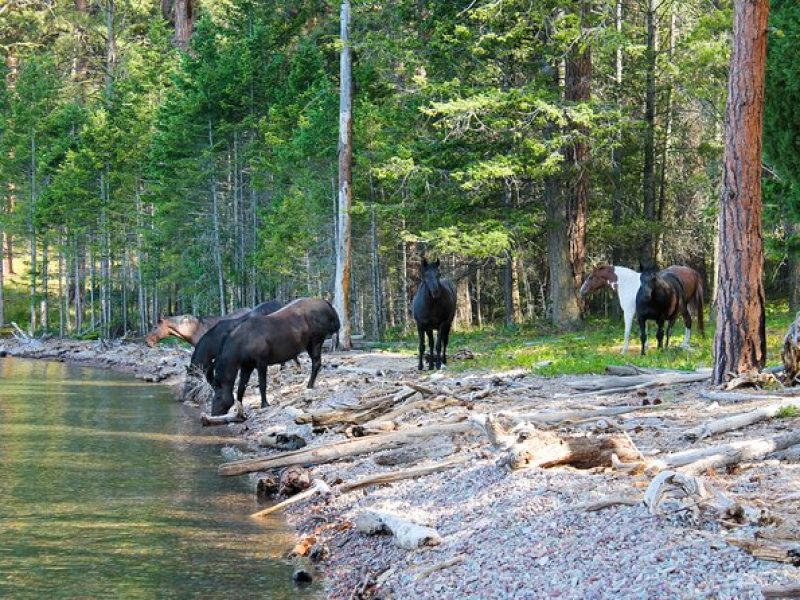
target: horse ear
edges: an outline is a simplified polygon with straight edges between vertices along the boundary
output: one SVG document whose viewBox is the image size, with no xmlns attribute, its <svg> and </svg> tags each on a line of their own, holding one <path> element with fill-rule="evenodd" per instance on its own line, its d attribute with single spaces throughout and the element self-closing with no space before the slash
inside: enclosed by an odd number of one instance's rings
<svg viewBox="0 0 800 600">
<path fill-rule="evenodd" d="M 439 258 L 438 257 L 435 263 L 435 265 L 438 269 L 440 266 L 441 262 Z"/>
<path fill-rule="evenodd" d="M 421 263 L 421 264 L 423 268 L 427 268 L 428 266 L 428 262 L 426 258 L 424 257 L 423 256 Z"/>
</svg>

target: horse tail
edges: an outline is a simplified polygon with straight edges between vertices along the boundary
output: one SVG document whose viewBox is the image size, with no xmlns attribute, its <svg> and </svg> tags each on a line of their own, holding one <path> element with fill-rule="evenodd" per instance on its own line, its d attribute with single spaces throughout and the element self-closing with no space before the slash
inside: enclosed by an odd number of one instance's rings
<svg viewBox="0 0 800 600">
<path fill-rule="evenodd" d="M 704 326 L 704 307 L 703 309 L 704 301 L 704 292 L 702 279 L 698 276 L 698 284 L 697 284 L 693 301 L 697 312 L 698 327 L 702 337 L 705 337 Z"/>
</svg>

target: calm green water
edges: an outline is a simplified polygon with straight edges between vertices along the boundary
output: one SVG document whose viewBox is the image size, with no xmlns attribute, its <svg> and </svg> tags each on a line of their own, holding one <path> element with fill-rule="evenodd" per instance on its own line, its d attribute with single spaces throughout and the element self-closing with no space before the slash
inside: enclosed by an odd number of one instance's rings
<svg viewBox="0 0 800 600">
<path fill-rule="evenodd" d="M 57 363 L 0 358 L 0 598 L 294 598 L 320 595 L 319 588 L 300 590 L 291 583 L 292 565 L 281 558 L 293 542 L 281 521 L 256 521 L 247 516 L 258 508 L 243 479 L 222 479 L 215 474 L 224 440 L 217 432 L 202 429 L 184 407 L 174 401 L 166 387 L 143 383 L 115 373 Z"/>
</svg>

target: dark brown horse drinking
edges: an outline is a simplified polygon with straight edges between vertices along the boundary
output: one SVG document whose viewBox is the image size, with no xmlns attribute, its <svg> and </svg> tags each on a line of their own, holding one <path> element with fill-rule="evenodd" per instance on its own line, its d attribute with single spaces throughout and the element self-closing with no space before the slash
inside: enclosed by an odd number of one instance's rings
<svg viewBox="0 0 800 600">
<path fill-rule="evenodd" d="M 187 371 L 187 378 L 184 388 L 183 397 L 187 397 L 193 385 L 192 378 L 200 373 L 204 374 L 208 383 L 213 383 L 214 362 L 226 338 L 243 320 L 255 315 L 269 315 L 284 307 L 284 303 L 271 299 L 258 305 L 242 317 L 220 320 L 203 335 L 195 346 Z"/>
<path fill-rule="evenodd" d="M 413 315 L 417 325 L 419 340 L 419 353 L 418 370 L 424 370 L 423 361 L 425 350 L 425 337 L 427 334 L 430 350 L 428 365 L 429 370 L 438 369 L 447 362 L 446 351 L 449 339 L 449 335 L 456 312 L 456 290 L 450 281 L 440 279 L 440 260 L 430 264 L 423 258 L 421 268 L 421 280 L 420 285 L 413 299 Z M 433 330 L 439 330 L 434 353 Z"/>
<path fill-rule="evenodd" d="M 636 311 L 640 328 L 641 350 L 641 355 L 646 355 L 647 339 L 646 320 L 655 320 L 658 327 L 657 334 L 658 348 L 668 348 L 671 330 L 678 316 L 685 313 L 685 289 L 677 275 L 667 270 L 659 271 L 652 270 L 641 273 L 641 284 L 636 297 Z M 664 345 L 664 326 L 667 322 L 666 333 L 666 342 Z"/>
<path fill-rule="evenodd" d="M 212 405 L 212 416 L 224 415 L 234 405 L 233 388 L 238 371 L 239 381 L 236 398 L 237 415 L 243 417 L 242 399 L 252 371 L 257 369 L 262 408 L 267 406 L 266 394 L 267 366 L 284 362 L 294 358 L 305 350 L 311 358 L 312 368 L 307 388 L 313 388 L 320 367 L 323 341 L 339 330 L 341 320 L 329 302 L 320 299 L 302 298 L 292 302 L 283 308 L 269 315 L 263 316 L 258 315 L 245 319 L 233 329 L 225 341 L 217 357 L 214 369 L 214 397 Z"/>
<path fill-rule="evenodd" d="M 170 316 L 159 316 L 154 326 L 145 337 L 145 343 L 150 347 L 154 347 L 158 342 L 167 337 L 174 336 L 187 342 L 195 347 L 204 334 L 221 320 L 236 319 L 248 313 L 250 309 L 243 308 L 223 316 L 203 316 L 199 317 L 189 314 Z"/>
</svg>

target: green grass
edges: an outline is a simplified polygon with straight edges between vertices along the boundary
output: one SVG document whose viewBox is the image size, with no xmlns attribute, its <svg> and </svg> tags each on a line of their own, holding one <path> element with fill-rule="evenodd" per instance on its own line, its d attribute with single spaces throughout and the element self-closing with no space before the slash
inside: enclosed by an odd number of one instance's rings
<svg viewBox="0 0 800 600">
<path fill-rule="evenodd" d="M 786 418 L 795 418 L 800 416 L 800 409 L 794 406 L 787 406 L 780 409 L 775 417 L 781 419 Z"/>
<path fill-rule="evenodd" d="M 602 373 L 607 366 L 631 364 L 639 366 L 686 370 L 712 366 L 713 324 L 706 323 L 706 338 L 701 338 L 696 330 L 692 331 L 691 347 L 688 351 L 680 348 L 684 332 L 683 326 L 676 323 L 668 350 L 656 350 L 655 324 L 649 324 L 649 350 L 645 357 L 639 356 L 638 326 L 634 323 L 628 355 L 622 355 L 623 323 L 621 318 L 617 321 L 589 320 L 580 331 L 558 334 L 545 325 L 526 325 L 514 328 L 494 327 L 451 333 L 449 352 L 451 356 L 461 349 L 468 348 L 476 355 L 474 360 L 452 360 L 448 366 L 457 371 L 474 368 L 492 370 L 524 368 L 541 375 Z M 770 304 L 767 309 L 768 364 L 780 363 L 780 351 L 787 328 L 794 318 L 785 304 Z M 416 354 L 416 336 L 406 336 L 385 345 L 389 349 L 411 354 Z"/>
</svg>

